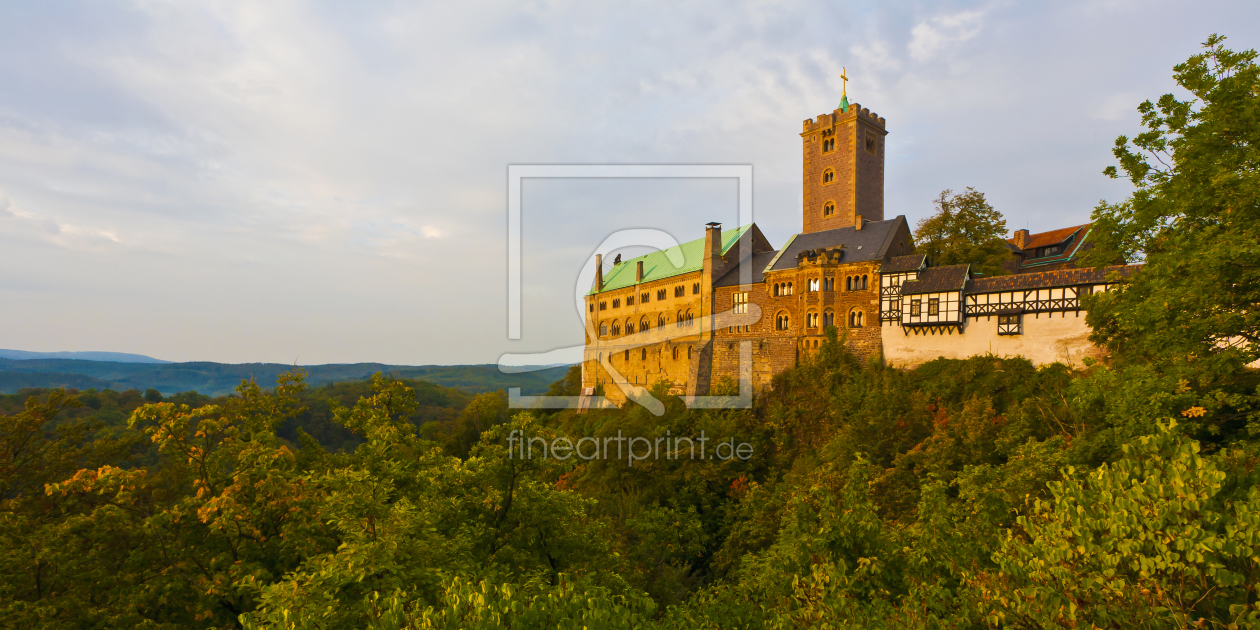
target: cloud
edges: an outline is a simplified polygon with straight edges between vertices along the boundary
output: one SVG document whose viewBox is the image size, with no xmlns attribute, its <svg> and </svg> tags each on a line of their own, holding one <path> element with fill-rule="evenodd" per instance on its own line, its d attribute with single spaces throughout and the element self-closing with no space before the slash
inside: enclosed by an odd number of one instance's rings
<svg viewBox="0 0 1260 630">
<path fill-rule="evenodd" d="M 984 11 L 965 11 L 955 14 L 933 18 L 915 25 L 911 31 L 911 40 L 908 45 L 911 57 L 920 62 L 928 61 L 955 45 L 971 40 L 981 32 Z"/>
<path fill-rule="evenodd" d="M 20 208 L 0 192 L 0 234 L 6 233 L 26 238 L 33 238 L 66 249 L 82 251 L 107 251 L 116 246 L 126 245 L 114 230 L 70 223 L 40 216 Z"/>
</svg>

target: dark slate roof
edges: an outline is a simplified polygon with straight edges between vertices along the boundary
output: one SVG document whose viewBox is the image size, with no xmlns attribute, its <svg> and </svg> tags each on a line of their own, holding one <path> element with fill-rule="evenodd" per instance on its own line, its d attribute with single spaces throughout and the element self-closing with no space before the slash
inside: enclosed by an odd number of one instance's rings
<svg viewBox="0 0 1260 630">
<path fill-rule="evenodd" d="M 751 265 L 750 275 L 752 284 L 764 282 L 764 271 L 777 254 L 777 251 L 758 252 L 751 256 L 751 261 L 745 258 L 745 262 L 735 266 L 714 283 L 714 287 L 735 286 L 741 284 L 741 266 L 746 263 Z"/>
<path fill-rule="evenodd" d="M 967 293 L 988 293 L 1005 291 L 1096 284 L 1103 284 L 1113 272 L 1123 276 L 1133 275 L 1142 265 L 1118 265 L 1104 268 L 1078 268 L 971 279 L 967 287 Z"/>
<path fill-rule="evenodd" d="M 912 255 L 893 257 L 882 266 L 880 270 L 881 273 L 899 273 L 920 270 L 923 266 L 925 258 L 925 254 L 914 254 Z"/>
<path fill-rule="evenodd" d="M 952 291 L 961 290 L 966 284 L 969 277 L 969 264 L 960 264 L 941 267 L 931 267 L 919 272 L 917 280 L 905 282 L 902 286 L 901 294 L 906 295 Z"/>
<path fill-rule="evenodd" d="M 797 268 L 797 256 L 803 251 L 842 247 L 844 252 L 842 263 L 880 260 L 885 255 L 889 242 L 896 232 L 897 225 L 905 220 L 902 215 L 889 220 L 865 223 L 860 231 L 853 226 L 817 232 L 797 234 L 788 240 L 770 271 L 777 271 Z"/>
</svg>

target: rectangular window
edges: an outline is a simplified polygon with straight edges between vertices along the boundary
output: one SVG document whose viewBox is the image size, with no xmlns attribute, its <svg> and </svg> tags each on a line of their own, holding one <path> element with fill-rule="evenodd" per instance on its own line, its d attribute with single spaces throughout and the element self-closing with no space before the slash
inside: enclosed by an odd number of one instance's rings
<svg viewBox="0 0 1260 630">
<path fill-rule="evenodd" d="M 921 315 L 921 300 L 915 299 L 911 300 L 910 307 L 910 312 L 911 316 L 917 317 Z"/>
<path fill-rule="evenodd" d="M 939 315 L 939 298 L 930 298 L 928 302 L 928 316 L 935 316 Z"/>
<path fill-rule="evenodd" d="M 748 312 L 748 293 L 744 292 L 745 293 L 735 293 L 733 296 L 734 307 L 733 308 L 735 314 L 743 314 Z"/>
<path fill-rule="evenodd" d="M 1018 335 L 1022 334 L 1021 325 L 1021 315 L 1018 314 L 998 315 L 998 335 Z"/>
</svg>

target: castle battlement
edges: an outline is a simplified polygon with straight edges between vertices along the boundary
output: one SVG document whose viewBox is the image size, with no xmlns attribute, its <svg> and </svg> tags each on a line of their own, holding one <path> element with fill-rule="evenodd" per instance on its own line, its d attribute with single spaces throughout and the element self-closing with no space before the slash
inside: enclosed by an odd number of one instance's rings
<svg viewBox="0 0 1260 630">
<path fill-rule="evenodd" d="M 838 108 L 830 113 L 820 114 L 814 118 L 804 120 L 802 136 L 808 134 L 831 128 L 835 126 L 854 119 L 860 119 L 881 129 L 886 129 L 886 122 L 884 118 L 866 108 L 862 108 L 858 103 L 852 103 L 843 111 Z"/>
</svg>

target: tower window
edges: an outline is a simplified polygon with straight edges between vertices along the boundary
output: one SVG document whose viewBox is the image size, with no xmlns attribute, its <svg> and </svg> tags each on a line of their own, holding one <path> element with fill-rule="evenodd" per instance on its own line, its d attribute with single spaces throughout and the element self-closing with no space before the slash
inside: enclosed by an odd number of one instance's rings
<svg viewBox="0 0 1260 630">
<path fill-rule="evenodd" d="M 833 170 L 828 169 L 828 170 L 824 172 L 823 177 L 823 183 L 830 183 L 834 181 L 834 175 L 835 175 Z"/>
<path fill-rule="evenodd" d="M 835 211 L 835 207 L 833 203 L 827 203 L 824 207 L 823 212 L 824 216 L 829 216 L 833 215 Z"/>
<path fill-rule="evenodd" d="M 831 138 L 823 141 L 823 151 L 828 152 L 834 149 L 835 145 L 835 138 Z"/>
<path fill-rule="evenodd" d="M 872 136 L 868 135 L 865 139 L 865 150 L 869 153 L 873 155 L 877 153 L 877 143 L 876 139 Z"/>
</svg>

